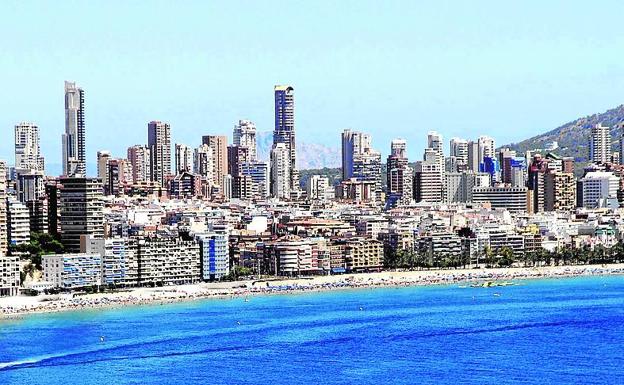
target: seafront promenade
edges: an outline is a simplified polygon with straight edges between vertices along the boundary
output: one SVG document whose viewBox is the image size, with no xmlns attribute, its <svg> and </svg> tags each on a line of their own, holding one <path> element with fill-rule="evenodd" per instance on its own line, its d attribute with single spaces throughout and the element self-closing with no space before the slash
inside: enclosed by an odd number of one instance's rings
<svg viewBox="0 0 624 385">
<path fill-rule="evenodd" d="M 0 318 L 12 317 L 34 313 L 52 312 L 169 303 L 211 298 L 245 298 L 256 295 L 288 294 L 347 289 L 455 284 L 491 281 L 507 281 L 531 279 L 602 275 L 615 275 L 624 274 L 624 264 L 606 265 L 556 266 L 525 268 L 428 270 L 416 271 L 389 271 L 374 273 L 353 274 L 279 279 L 225 282 L 151 288 L 135 288 L 122 291 L 79 295 L 72 293 L 56 295 L 23 296 L 0 298 Z"/>
</svg>

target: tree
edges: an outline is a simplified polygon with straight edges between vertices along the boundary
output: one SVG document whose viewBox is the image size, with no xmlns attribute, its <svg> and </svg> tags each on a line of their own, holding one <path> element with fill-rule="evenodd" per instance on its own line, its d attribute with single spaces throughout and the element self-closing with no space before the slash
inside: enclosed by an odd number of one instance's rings
<svg viewBox="0 0 624 385">
<path fill-rule="evenodd" d="M 498 265 L 502 267 L 506 267 L 510 266 L 514 263 L 515 259 L 514 258 L 514 254 L 512 249 L 506 246 L 501 249 L 499 253 L 501 257 L 498 262 Z"/>
</svg>

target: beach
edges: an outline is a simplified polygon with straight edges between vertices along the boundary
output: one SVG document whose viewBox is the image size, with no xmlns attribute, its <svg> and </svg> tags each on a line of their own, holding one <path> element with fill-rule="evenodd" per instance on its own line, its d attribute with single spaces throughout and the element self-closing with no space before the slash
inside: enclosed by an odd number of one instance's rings
<svg viewBox="0 0 624 385">
<path fill-rule="evenodd" d="M 467 269 L 408 271 L 386 271 L 382 272 L 308 277 L 207 283 L 149 288 L 144 287 L 128 289 L 123 291 L 88 294 L 69 293 L 56 295 L 22 296 L 0 298 L 0 318 L 16 317 L 32 313 L 40 313 L 169 303 L 212 298 L 244 298 L 257 295 L 288 294 L 321 291 L 383 287 L 415 286 L 510 281 L 531 279 L 624 274 L 624 264 L 602 265 L 552 266 L 525 268 Z"/>
</svg>

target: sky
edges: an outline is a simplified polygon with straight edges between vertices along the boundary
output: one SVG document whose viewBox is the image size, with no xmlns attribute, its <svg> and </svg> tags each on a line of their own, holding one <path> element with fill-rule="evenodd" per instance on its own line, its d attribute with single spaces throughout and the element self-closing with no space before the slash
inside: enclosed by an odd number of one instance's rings
<svg viewBox="0 0 624 385">
<path fill-rule="evenodd" d="M 421 158 L 428 130 L 438 130 L 446 141 L 454 135 L 470 139 L 483 134 L 494 136 L 498 144 L 518 141 L 554 128 L 578 117 L 607 110 L 624 102 L 624 30 L 621 26 L 624 1 L 519 1 L 187 1 L 171 2 L 145 1 L 0 1 L 0 158 L 13 163 L 13 126 L 20 121 L 34 121 L 41 129 L 42 150 L 48 164 L 61 163 L 61 135 L 64 130 L 63 80 L 76 81 L 86 92 L 87 161 L 94 164 L 97 150 L 110 149 L 114 156 L 124 156 L 127 146 L 147 142 L 147 121 L 162 120 L 172 124 L 172 141 L 197 147 L 205 134 L 230 134 L 238 119 L 252 119 L 260 131 L 273 130 L 273 85 L 290 83 L 295 89 L 295 122 L 298 140 L 339 147 L 341 131 L 346 128 L 372 133 L 374 147 L 387 154 L 391 138 L 402 137 L 408 140 L 408 155 L 414 160 Z"/>
</svg>

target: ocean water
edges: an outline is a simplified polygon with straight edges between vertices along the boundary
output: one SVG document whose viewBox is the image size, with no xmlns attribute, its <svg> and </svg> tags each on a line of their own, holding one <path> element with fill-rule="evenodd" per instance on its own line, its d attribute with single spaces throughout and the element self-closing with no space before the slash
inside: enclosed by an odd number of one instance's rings
<svg viewBox="0 0 624 385">
<path fill-rule="evenodd" d="M 486 289 L 451 286 L 373 289 L 274 296 L 252 297 L 248 303 L 242 299 L 210 300 L 163 305 L 36 315 L 0 322 L 0 384 L 381 384 L 624 384 L 624 277 L 593 277 L 527 281 L 518 286 Z"/>
</svg>

